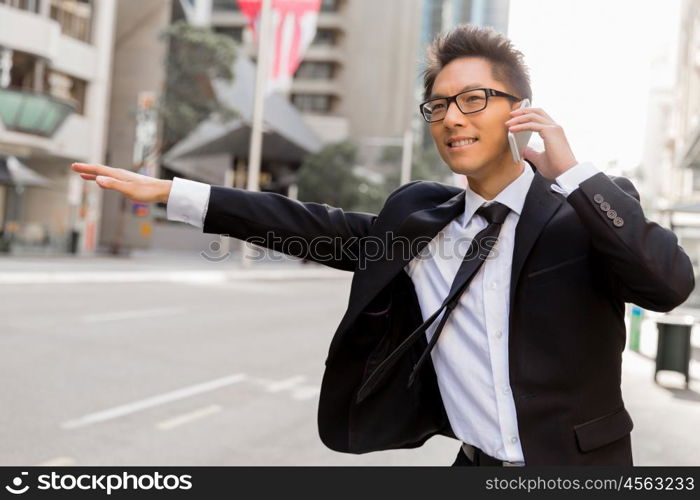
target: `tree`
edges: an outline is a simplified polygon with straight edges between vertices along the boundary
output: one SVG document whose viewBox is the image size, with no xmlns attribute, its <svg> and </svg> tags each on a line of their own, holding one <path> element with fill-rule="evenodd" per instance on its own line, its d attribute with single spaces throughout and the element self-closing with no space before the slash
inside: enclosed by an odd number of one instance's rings
<svg viewBox="0 0 700 500">
<path fill-rule="evenodd" d="M 349 210 L 376 213 L 380 211 L 386 199 L 392 191 L 399 187 L 401 148 L 385 148 L 379 161 L 393 170 L 381 183 L 374 182 L 355 173 L 354 168 L 357 162 L 357 147 L 351 140 L 327 145 L 321 151 L 307 156 L 297 174 L 298 192 L 300 200 L 324 203 Z M 434 147 L 425 149 L 415 147 L 412 165 L 412 180 L 430 180 L 447 181 L 450 174 L 449 168 L 444 164 Z"/>
<path fill-rule="evenodd" d="M 446 182 L 450 175 L 450 170 L 440 157 L 433 143 L 430 147 L 425 147 L 418 145 L 414 145 L 412 157 L 411 172 L 410 180 L 428 180 L 433 181 Z M 392 174 L 386 176 L 384 186 L 387 196 L 394 190 L 399 187 L 402 150 L 397 147 L 385 147 L 379 162 L 394 166 Z"/>
<path fill-rule="evenodd" d="M 166 80 L 165 89 L 158 106 L 163 126 L 163 141 L 162 150 L 166 151 L 193 130 L 201 122 L 216 111 L 223 119 L 227 120 L 237 116 L 237 111 L 218 102 L 211 87 L 211 80 L 218 78 L 230 81 L 234 78 L 232 68 L 236 55 L 236 44 L 230 37 L 216 33 L 209 28 L 193 26 L 184 21 L 178 21 L 164 29 L 159 36 L 169 44 L 166 59 Z"/>
<path fill-rule="evenodd" d="M 357 204 L 359 196 L 359 180 L 352 170 L 355 163 L 357 148 L 353 143 L 347 141 L 325 145 L 319 152 L 306 156 L 297 174 L 298 190 L 299 198 L 305 201 L 324 203 L 349 209 Z"/>
</svg>

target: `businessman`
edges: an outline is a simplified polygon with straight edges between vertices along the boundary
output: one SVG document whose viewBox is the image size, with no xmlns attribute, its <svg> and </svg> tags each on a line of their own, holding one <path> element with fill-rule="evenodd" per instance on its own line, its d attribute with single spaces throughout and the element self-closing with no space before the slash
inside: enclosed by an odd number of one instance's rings
<svg viewBox="0 0 700 500">
<path fill-rule="evenodd" d="M 626 178 L 608 176 L 589 162 L 577 161 L 562 129 L 542 108 L 517 109 L 523 98 L 533 99 L 523 55 L 505 37 L 491 29 L 464 24 L 436 38 L 429 48 L 424 78 L 424 101 L 419 107 L 442 158 L 452 171 L 467 177 L 466 189 L 433 182 L 411 182 L 396 189 L 378 214 L 350 212 L 323 204 L 298 202 L 276 194 L 207 185 L 178 178 L 168 182 L 101 165 L 73 164 L 82 177 L 137 201 L 166 201 L 168 217 L 201 227 L 205 233 L 224 234 L 354 273 L 348 307 L 330 343 L 320 396 L 318 422 L 321 440 L 333 450 L 354 453 L 419 446 L 436 433 L 461 441 L 453 465 L 631 465 L 631 419 L 621 395 L 621 355 L 625 345 L 624 303 L 630 302 L 653 311 L 669 311 L 685 301 L 695 285 L 691 262 L 672 232 L 645 218 L 635 186 Z M 523 162 L 513 162 L 507 139 L 508 130 L 537 132 L 545 144 L 542 153 L 526 148 Z"/>
</svg>

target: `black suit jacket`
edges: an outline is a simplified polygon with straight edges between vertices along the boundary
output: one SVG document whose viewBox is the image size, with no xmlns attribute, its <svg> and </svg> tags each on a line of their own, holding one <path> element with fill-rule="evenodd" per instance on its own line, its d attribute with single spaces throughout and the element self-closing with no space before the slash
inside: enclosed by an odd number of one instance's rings
<svg viewBox="0 0 700 500">
<path fill-rule="evenodd" d="M 525 465 L 632 464 L 630 434 L 633 424 L 621 396 L 621 354 L 625 346 L 624 302 L 631 302 L 649 310 L 668 311 L 685 301 L 695 285 L 692 264 L 672 232 L 645 218 L 636 189 L 627 178 L 596 174 L 567 197 L 551 190 L 552 182 L 536 171 L 516 228 L 510 291 L 509 334 L 509 372 Z M 427 343 L 424 335 L 365 400 L 356 402 L 357 390 L 382 360 L 423 321 L 414 286 L 403 268 L 448 222 L 464 211 L 464 189 L 439 183 L 418 181 L 400 187 L 390 195 L 378 215 L 345 211 L 323 204 L 298 202 L 277 194 L 250 192 L 234 188 L 212 187 L 203 232 L 223 234 L 354 273 L 348 306 L 330 345 L 321 389 L 318 416 L 319 436 L 328 447 L 341 452 L 360 453 L 386 449 L 418 447 L 435 434 L 455 437 L 446 415 L 431 360 L 426 363 L 411 388 L 407 388 L 408 375 Z"/>
</svg>

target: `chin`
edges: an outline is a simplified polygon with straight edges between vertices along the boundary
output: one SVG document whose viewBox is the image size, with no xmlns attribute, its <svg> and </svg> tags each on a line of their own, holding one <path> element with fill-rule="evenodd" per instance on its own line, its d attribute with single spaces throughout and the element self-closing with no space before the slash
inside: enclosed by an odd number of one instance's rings
<svg viewBox="0 0 700 500">
<path fill-rule="evenodd" d="M 458 161 L 459 162 L 448 163 L 449 168 L 456 174 L 470 176 L 478 175 L 484 171 L 484 166 L 482 162 Z"/>
</svg>

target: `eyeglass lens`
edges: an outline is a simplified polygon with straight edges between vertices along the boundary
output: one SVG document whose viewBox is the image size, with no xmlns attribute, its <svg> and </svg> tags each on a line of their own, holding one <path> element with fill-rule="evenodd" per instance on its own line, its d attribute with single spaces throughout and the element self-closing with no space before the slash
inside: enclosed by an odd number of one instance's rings
<svg viewBox="0 0 700 500">
<path fill-rule="evenodd" d="M 482 89 L 465 92 L 460 94 L 456 98 L 457 105 L 462 113 L 469 113 L 479 111 L 486 107 L 486 92 Z M 441 98 L 432 100 L 425 104 L 423 108 L 425 117 L 430 121 L 437 121 L 443 119 L 446 114 L 448 106 L 448 98 Z"/>
</svg>

